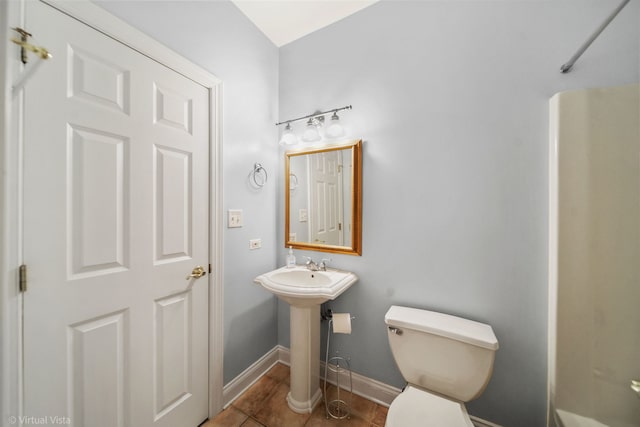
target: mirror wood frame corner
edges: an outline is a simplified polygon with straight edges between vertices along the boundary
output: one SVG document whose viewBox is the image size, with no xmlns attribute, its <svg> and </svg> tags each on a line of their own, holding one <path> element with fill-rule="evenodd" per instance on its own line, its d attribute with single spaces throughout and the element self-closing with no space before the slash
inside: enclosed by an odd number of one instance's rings
<svg viewBox="0 0 640 427">
<path fill-rule="evenodd" d="M 297 249 L 319 251 L 332 253 L 347 254 L 359 256 L 362 254 L 362 140 L 351 140 L 343 143 L 299 150 L 292 150 L 285 152 L 285 234 L 284 239 L 286 248 L 292 247 Z M 347 241 L 351 244 L 336 244 L 320 243 L 308 241 L 290 240 L 292 220 L 291 216 L 291 194 L 297 187 L 292 186 L 292 176 L 295 177 L 293 184 L 297 186 L 298 178 L 296 174 L 292 175 L 292 160 L 302 156 L 307 156 L 315 154 L 343 151 L 351 154 L 351 176 L 346 186 L 351 188 L 350 195 L 343 195 L 344 203 L 350 203 L 351 207 L 350 221 L 351 229 L 350 235 L 344 234 L 348 237 Z M 314 214 L 309 207 L 307 214 L 309 218 Z M 309 163 L 311 158 L 307 157 Z"/>
</svg>

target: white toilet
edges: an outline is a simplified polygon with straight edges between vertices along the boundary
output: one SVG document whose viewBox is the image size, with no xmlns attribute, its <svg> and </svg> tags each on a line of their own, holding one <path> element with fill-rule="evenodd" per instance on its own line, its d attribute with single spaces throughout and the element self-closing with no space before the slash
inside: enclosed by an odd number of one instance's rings
<svg viewBox="0 0 640 427">
<path fill-rule="evenodd" d="M 484 390 L 492 374 L 495 352 L 498 348 L 498 342 L 491 327 L 485 324 L 441 313 L 393 305 L 384 316 L 388 329 L 388 338 L 395 361 L 408 385 L 400 395 L 390 404 L 385 427 L 474 427 L 463 403 L 477 398 Z"/>
</svg>

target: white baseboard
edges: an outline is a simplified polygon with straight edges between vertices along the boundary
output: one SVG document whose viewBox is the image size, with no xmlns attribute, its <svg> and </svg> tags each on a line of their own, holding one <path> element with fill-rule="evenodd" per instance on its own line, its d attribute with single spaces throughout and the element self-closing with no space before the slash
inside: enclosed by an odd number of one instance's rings
<svg viewBox="0 0 640 427">
<path fill-rule="evenodd" d="M 255 362 L 239 375 L 223 387 L 223 408 L 226 408 L 252 385 L 262 377 L 272 366 L 279 362 L 279 346 L 276 346 Z"/>
<path fill-rule="evenodd" d="M 469 415 L 469 416 L 475 427 L 502 427 L 502 426 L 482 419 L 474 416 L 473 415 Z"/>
<path fill-rule="evenodd" d="M 384 406 L 388 407 L 401 391 L 401 390 L 373 379 L 369 378 L 352 371 L 353 391 L 354 393 Z M 290 349 L 278 345 L 278 351 L 281 363 L 289 364 L 290 356 Z M 340 384 L 348 384 L 348 375 L 346 372 L 341 374 L 340 379 Z M 325 361 L 320 361 L 320 369 L 321 379 L 324 379 L 325 365 Z M 329 378 L 329 382 L 335 385 L 335 377 Z"/>
<path fill-rule="evenodd" d="M 279 362 L 290 366 L 290 350 L 285 347 L 278 345 L 271 350 L 230 382 L 224 386 L 223 392 L 224 404 L 225 409 L 230 404 L 246 390 L 266 373 L 272 366 Z M 359 374 L 352 371 L 353 391 L 355 394 L 384 406 L 388 407 L 401 391 L 397 388 Z M 498 425 L 470 415 L 470 417 L 475 427 L 502 427 Z M 342 373 L 340 379 L 340 384 L 348 384 L 348 373 Z M 321 378 L 324 379 L 325 364 L 322 360 L 320 363 L 321 373 Z M 328 379 L 330 383 L 335 384 L 335 377 Z"/>
<path fill-rule="evenodd" d="M 290 366 L 290 349 L 280 345 L 277 345 L 275 348 L 277 349 L 279 362 L 280 362 L 288 366 Z"/>
</svg>

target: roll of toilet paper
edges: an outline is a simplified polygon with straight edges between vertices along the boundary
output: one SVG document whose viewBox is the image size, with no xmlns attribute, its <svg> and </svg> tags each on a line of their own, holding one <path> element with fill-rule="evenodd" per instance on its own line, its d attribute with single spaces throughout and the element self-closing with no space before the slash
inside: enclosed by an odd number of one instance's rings
<svg viewBox="0 0 640 427">
<path fill-rule="evenodd" d="M 350 313 L 333 313 L 332 320 L 333 318 L 333 333 L 351 334 L 351 317 Z"/>
</svg>

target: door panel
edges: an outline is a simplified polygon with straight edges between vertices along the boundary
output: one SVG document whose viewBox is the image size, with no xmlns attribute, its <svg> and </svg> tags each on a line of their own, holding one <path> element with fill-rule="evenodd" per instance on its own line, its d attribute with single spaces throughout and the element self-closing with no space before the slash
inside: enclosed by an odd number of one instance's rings
<svg viewBox="0 0 640 427">
<path fill-rule="evenodd" d="M 155 339 L 156 344 L 154 361 L 156 366 L 154 382 L 156 386 L 155 393 L 156 398 L 155 407 L 155 418 L 159 418 L 186 399 L 190 397 L 192 364 L 190 354 L 191 342 L 190 344 L 191 292 L 185 292 L 164 298 L 155 302 Z"/>
<path fill-rule="evenodd" d="M 24 258 L 29 267 L 29 288 L 24 297 L 24 374 L 25 414 L 31 416 L 63 415 L 70 417 L 73 426 L 196 426 L 208 416 L 208 277 L 184 280 L 196 265 L 208 266 L 209 160 L 209 90 L 41 2 L 26 2 L 27 24 L 55 55 L 25 86 L 24 169 Z"/>
<path fill-rule="evenodd" d="M 68 136 L 70 157 L 68 166 L 67 193 L 70 197 L 69 219 L 70 231 L 68 245 L 71 262 L 70 278 L 78 278 L 124 270 L 129 263 L 128 244 L 129 212 L 128 208 L 129 178 L 127 165 L 129 141 L 126 137 L 106 133 L 98 130 L 69 125 Z"/>
<path fill-rule="evenodd" d="M 124 409 L 127 402 L 125 386 L 127 360 L 125 356 L 125 333 L 128 328 L 126 312 L 118 312 L 96 319 L 92 319 L 70 327 L 68 336 L 69 362 L 71 369 L 69 376 L 70 395 L 69 410 L 70 417 L 74 420 L 74 425 L 114 427 L 125 426 Z"/>
<path fill-rule="evenodd" d="M 315 154 L 309 158 L 309 169 L 311 186 L 310 197 L 310 234 L 312 243 L 323 243 L 340 246 L 344 244 L 343 234 L 342 171 L 342 153 L 338 151 L 329 151 Z"/>
<path fill-rule="evenodd" d="M 155 85 L 155 122 L 181 130 L 191 134 L 193 117 L 192 115 L 193 101 L 181 93 L 172 91 L 172 90 Z"/>
<path fill-rule="evenodd" d="M 130 92 L 129 81 L 130 71 L 104 58 L 91 53 L 73 44 L 68 44 L 68 58 L 71 65 L 68 76 L 68 86 L 69 96 L 83 99 L 90 103 L 99 105 L 129 114 L 129 106 Z"/>
<path fill-rule="evenodd" d="M 155 201 L 155 219 L 156 263 L 169 262 L 191 256 L 191 244 L 191 181 L 192 165 L 190 153 L 179 151 L 169 148 L 154 146 L 155 156 L 155 187 L 154 191 Z"/>
</svg>

